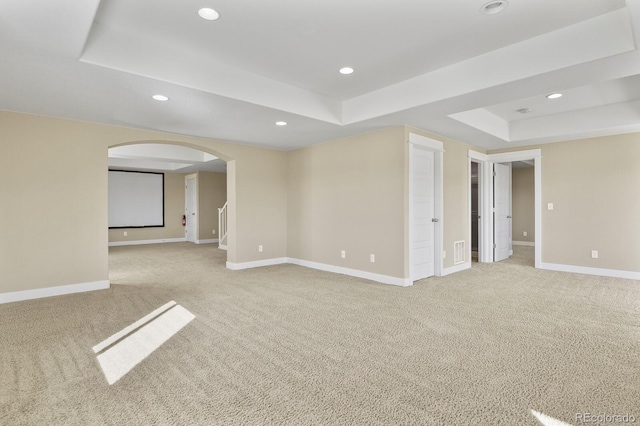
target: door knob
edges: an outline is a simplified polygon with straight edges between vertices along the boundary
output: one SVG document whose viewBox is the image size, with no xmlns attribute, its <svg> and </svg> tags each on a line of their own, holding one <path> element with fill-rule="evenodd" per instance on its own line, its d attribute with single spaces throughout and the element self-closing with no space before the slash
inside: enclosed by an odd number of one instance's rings
<svg viewBox="0 0 640 426">
<path fill-rule="evenodd" d="M 439 222 L 439 219 L 435 218 L 432 218 L 432 222 L 435 222 L 433 223 L 438 222 Z"/>
</svg>

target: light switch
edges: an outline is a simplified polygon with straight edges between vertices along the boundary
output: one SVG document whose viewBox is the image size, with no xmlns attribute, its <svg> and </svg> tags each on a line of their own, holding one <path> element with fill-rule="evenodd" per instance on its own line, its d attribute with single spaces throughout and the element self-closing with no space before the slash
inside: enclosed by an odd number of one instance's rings
<svg viewBox="0 0 640 426">
<path fill-rule="evenodd" d="M 554 210 L 554 206 L 553 203 L 548 203 L 548 210 Z"/>
</svg>

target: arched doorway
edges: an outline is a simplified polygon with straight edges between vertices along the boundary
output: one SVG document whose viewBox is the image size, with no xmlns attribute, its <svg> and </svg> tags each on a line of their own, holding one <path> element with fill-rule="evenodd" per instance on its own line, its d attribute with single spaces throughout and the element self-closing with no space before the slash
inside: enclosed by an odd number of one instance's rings
<svg viewBox="0 0 640 426">
<path fill-rule="evenodd" d="M 201 146 L 181 142 L 167 141 L 137 141 L 111 146 L 109 152 L 109 246 L 135 246 L 189 241 L 196 244 L 218 245 L 220 238 L 220 224 L 218 220 L 218 210 L 226 206 L 228 197 L 234 198 L 235 194 L 229 194 L 228 189 L 234 190 L 235 172 L 227 173 L 227 162 L 232 160 L 223 154 Z M 126 202 L 112 202 L 112 176 L 124 177 L 125 187 L 133 187 L 138 185 L 136 179 L 141 176 L 143 182 L 156 180 L 156 189 L 151 184 L 140 183 L 145 194 L 157 191 L 156 205 L 161 205 L 162 211 L 157 213 L 163 220 L 150 221 L 148 225 L 141 219 L 130 224 L 125 221 L 116 221 L 111 218 L 121 210 L 127 210 Z M 227 251 L 215 256 L 223 266 L 227 259 Z M 152 202 L 147 206 L 137 207 L 144 211 L 153 210 Z M 234 210 L 231 205 L 225 217 L 233 217 Z M 233 244 L 229 237 L 224 243 Z M 233 228 L 223 227 L 233 233 Z M 136 196 L 126 195 L 130 198 Z"/>
</svg>

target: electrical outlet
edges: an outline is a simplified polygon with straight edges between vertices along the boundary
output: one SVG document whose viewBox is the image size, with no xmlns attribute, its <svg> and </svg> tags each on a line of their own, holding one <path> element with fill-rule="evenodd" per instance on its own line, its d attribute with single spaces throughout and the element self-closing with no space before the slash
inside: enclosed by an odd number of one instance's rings
<svg viewBox="0 0 640 426">
<path fill-rule="evenodd" d="M 214 235 L 216 234 L 216 230 L 214 228 L 212 231 L 213 236 Z"/>
<path fill-rule="evenodd" d="M 258 247 L 258 251 L 261 252 L 263 252 L 263 245 L 259 245 Z"/>
<path fill-rule="evenodd" d="M 341 258 L 345 259 L 346 257 L 346 252 L 345 250 L 341 250 Z"/>
<path fill-rule="evenodd" d="M 527 231 L 523 231 L 523 236 L 527 237 L 526 236 L 528 235 Z"/>
<path fill-rule="evenodd" d="M 126 231 L 124 231 L 124 235 L 125 237 L 128 236 L 128 232 Z"/>
<path fill-rule="evenodd" d="M 591 257 L 595 259 L 599 258 L 598 257 L 598 251 L 596 250 L 592 250 L 591 253 Z"/>
<path fill-rule="evenodd" d="M 375 263 L 375 254 L 370 254 L 370 261 L 371 263 Z"/>
</svg>

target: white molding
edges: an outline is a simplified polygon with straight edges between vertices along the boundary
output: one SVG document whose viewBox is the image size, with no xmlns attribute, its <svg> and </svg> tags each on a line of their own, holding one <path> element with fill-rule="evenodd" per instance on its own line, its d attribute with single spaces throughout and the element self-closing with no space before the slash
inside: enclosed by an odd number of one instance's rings
<svg viewBox="0 0 640 426">
<path fill-rule="evenodd" d="M 487 156 L 487 154 L 485 154 L 469 149 L 468 152 L 468 158 L 481 162 L 485 162 L 488 161 Z"/>
<path fill-rule="evenodd" d="M 0 304 L 36 299 L 63 295 L 90 291 L 108 289 L 111 281 L 107 280 L 93 282 L 76 284 L 59 286 L 5 293 L 0 293 Z"/>
<path fill-rule="evenodd" d="M 517 246 L 524 246 L 535 247 L 535 242 L 521 241 L 512 241 L 512 245 Z"/>
<path fill-rule="evenodd" d="M 196 244 L 205 244 L 218 243 L 219 241 L 219 239 L 204 239 L 200 240 L 196 240 L 195 243 Z"/>
<path fill-rule="evenodd" d="M 289 258 L 289 263 L 318 270 L 361 278 L 385 284 L 400 286 L 405 287 L 410 286 L 414 283 L 408 278 L 403 278 L 388 276 L 360 270 L 325 264 L 293 258 Z"/>
<path fill-rule="evenodd" d="M 640 280 L 640 272 L 599 268 L 569 265 L 540 262 L 540 269 L 581 274 L 628 279 L 635 280 Z"/>
<path fill-rule="evenodd" d="M 465 270 L 471 268 L 471 262 L 466 262 L 461 264 L 453 266 L 453 267 L 444 268 L 441 276 L 445 276 Z"/>
<path fill-rule="evenodd" d="M 541 149 L 530 149 L 532 150 L 527 150 L 508 152 L 487 155 L 489 161 L 496 163 L 512 162 L 517 161 L 529 160 L 534 159 L 541 156 Z"/>
<path fill-rule="evenodd" d="M 164 243 L 185 242 L 187 238 L 171 238 L 167 239 L 157 239 L 145 240 L 129 241 L 109 242 L 107 246 L 119 246 L 138 245 L 153 244 Z"/>
<path fill-rule="evenodd" d="M 422 136 L 414 133 L 409 133 L 409 143 L 410 143 L 431 149 L 442 152 L 444 152 L 443 143 L 439 141 Z"/>
<path fill-rule="evenodd" d="M 254 261 L 238 263 L 226 262 L 226 268 L 233 270 L 241 270 L 259 267 L 276 265 L 290 263 L 288 262 L 289 258 L 283 257 L 281 258 L 276 258 Z"/>
</svg>

